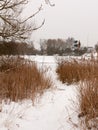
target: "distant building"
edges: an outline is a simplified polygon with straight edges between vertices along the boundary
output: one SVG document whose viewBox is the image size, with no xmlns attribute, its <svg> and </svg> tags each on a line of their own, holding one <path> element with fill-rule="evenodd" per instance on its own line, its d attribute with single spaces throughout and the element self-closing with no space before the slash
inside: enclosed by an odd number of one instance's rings
<svg viewBox="0 0 98 130">
<path fill-rule="evenodd" d="M 87 53 L 91 53 L 95 51 L 96 50 L 92 47 L 87 47 Z"/>
<path fill-rule="evenodd" d="M 75 42 L 74 40 L 72 47 L 70 48 L 74 51 L 75 50 L 79 50 L 81 46 L 81 45 L 80 41 L 76 40 Z"/>
</svg>

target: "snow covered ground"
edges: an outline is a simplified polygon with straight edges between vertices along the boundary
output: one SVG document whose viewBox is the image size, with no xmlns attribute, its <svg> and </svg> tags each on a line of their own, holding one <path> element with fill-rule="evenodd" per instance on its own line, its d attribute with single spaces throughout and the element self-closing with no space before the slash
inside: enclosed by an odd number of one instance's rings
<svg viewBox="0 0 98 130">
<path fill-rule="evenodd" d="M 80 130 L 77 124 L 78 120 L 77 115 L 78 115 L 77 110 L 78 109 L 77 104 L 77 98 L 75 86 L 67 86 L 66 84 L 62 84 L 57 78 L 56 71 L 55 73 L 56 66 L 57 66 L 55 57 L 51 56 L 25 56 L 25 58 L 28 58 L 37 62 L 40 67 L 48 67 L 49 69 L 49 74 L 54 82 L 55 86 L 56 87 L 52 90 L 48 90 L 44 93 L 40 99 L 36 99 L 34 106 L 30 100 L 26 100 L 20 103 L 16 103 L 12 102 L 11 103 L 7 102 L 6 105 L 2 100 L 2 110 L 0 113 L 0 130 L 75 130 Z"/>
</svg>

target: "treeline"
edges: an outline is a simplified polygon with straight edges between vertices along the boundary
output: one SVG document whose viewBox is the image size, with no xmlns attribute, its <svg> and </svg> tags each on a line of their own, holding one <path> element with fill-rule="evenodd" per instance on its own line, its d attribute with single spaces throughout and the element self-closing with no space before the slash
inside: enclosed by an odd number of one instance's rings
<svg viewBox="0 0 98 130">
<path fill-rule="evenodd" d="M 81 47 L 81 45 L 80 41 L 78 41 L 73 38 L 69 38 L 65 40 L 61 39 L 55 39 L 41 40 L 40 42 L 41 54 L 52 55 L 56 54 L 61 55 L 82 55 L 87 52 L 87 48 L 85 47 Z"/>
<path fill-rule="evenodd" d="M 22 43 L 12 41 L 8 42 L 4 41 L 0 41 L 0 55 L 26 55 L 24 54 L 29 55 L 34 55 L 39 52 L 38 51 L 38 50 L 35 49 L 33 43 L 32 44 L 28 44 L 25 42 L 20 42 Z"/>
<path fill-rule="evenodd" d="M 40 50 L 36 49 L 35 48 L 33 42 L 31 43 L 22 42 L 10 41 L 11 42 L 4 41 L 0 41 L 0 55 L 53 55 L 57 54 L 62 56 L 63 55 L 82 55 L 87 52 L 87 47 L 82 47 L 80 41 L 78 41 L 73 38 L 69 38 L 65 40 L 61 39 L 50 39 L 44 40 L 46 39 L 40 40 Z"/>
</svg>

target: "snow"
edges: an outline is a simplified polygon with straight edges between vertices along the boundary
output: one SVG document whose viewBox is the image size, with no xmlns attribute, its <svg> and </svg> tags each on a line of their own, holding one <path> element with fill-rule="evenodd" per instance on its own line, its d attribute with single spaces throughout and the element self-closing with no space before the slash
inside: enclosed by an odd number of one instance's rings
<svg viewBox="0 0 98 130">
<path fill-rule="evenodd" d="M 2 112 L 0 112 L 0 130 L 71 130 L 75 129 L 76 130 L 80 130 L 77 125 L 78 120 L 77 111 L 77 103 L 76 87 L 75 85 L 69 86 L 65 85 L 67 84 L 62 84 L 58 79 L 55 70 L 57 65 L 56 62 L 55 56 L 25 56 L 25 58 L 31 60 L 36 61 L 38 65 L 44 67 L 48 67 L 49 69 L 50 75 L 55 84 L 55 88 L 51 90 L 48 90 L 44 93 L 40 99 L 37 98 L 34 105 L 33 103 L 32 105 L 32 101 L 28 100 L 24 100 L 24 101 L 18 103 L 12 102 L 11 103 L 7 102 L 6 105 L 4 101 L 2 101 Z"/>
</svg>

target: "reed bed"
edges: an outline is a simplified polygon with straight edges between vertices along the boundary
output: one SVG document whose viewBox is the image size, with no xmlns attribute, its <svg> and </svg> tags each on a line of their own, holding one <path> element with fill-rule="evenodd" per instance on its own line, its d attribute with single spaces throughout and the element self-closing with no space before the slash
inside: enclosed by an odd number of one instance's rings
<svg viewBox="0 0 98 130">
<path fill-rule="evenodd" d="M 49 88 L 53 85 L 51 80 L 49 76 L 46 74 L 48 70 L 42 70 L 38 68 L 36 63 L 34 62 L 27 61 L 22 58 L 19 57 L 15 58 L 9 57 L 11 58 L 6 57 L 6 59 L 4 58 L 1 59 L 0 66 L 0 98 L 1 100 L 6 99 L 10 99 L 12 101 L 17 101 L 25 99 L 30 99 L 34 100 L 39 93 L 40 96 L 43 92 L 44 91 Z"/>
<path fill-rule="evenodd" d="M 70 61 L 68 60 L 59 60 L 57 61 L 58 65 L 57 69 L 56 70 L 57 75 L 58 73 L 58 78 L 64 83 L 70 84 L 77 83 L 80 81 L 89 80 L 91 80 L 89 79 L 93 77 L 91 76 L 98 77 L 98 70 L 97 72 L 98 68 L 98 62 L 97 60 L 93 60 L 79 59 L 71 59 Z"/>
<path fill-rule="evenodd" d="M 85 126 L 86 130 L 91 129 L 97 130 L 98 128 L 98 79 L 95 79 L 94 77 L 89 81 L 85 81 L 80 83 L 79 87 L 77 88 L 79 93 L 78 97 L 79 103 L 79 110 L 80 112 L 78 116 L 80 120 L 82 128 L 83 127 L 85 123 Z M 84 123 L 83 121 L 84 119 Z"/>
<path fill-rule="evenodd" d="M 77 90 L 78 95 L 77 96 L 79 103 L 78 102 L 79 106 L 78 106 L 79 108 L 78 115 L 80 123 L 81 130 L 90 130 L 88 129 L 97 130 L 98 128 L 98 60 L 93 58 L 94 59 L 90 58 L 92 59 L 72 59 L 69 61 L 64 60 L 58 61 L 58 66 L 56 71 L 58 75 L 58 78 L 64 83 L 71 84 L 76 83 L 78 92 Z"/>
</svg>

